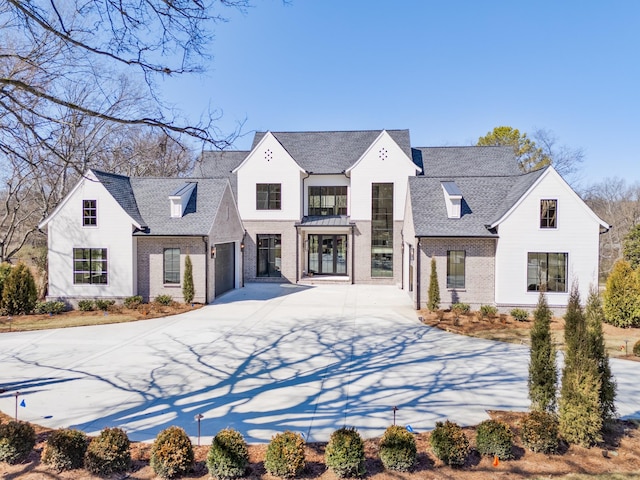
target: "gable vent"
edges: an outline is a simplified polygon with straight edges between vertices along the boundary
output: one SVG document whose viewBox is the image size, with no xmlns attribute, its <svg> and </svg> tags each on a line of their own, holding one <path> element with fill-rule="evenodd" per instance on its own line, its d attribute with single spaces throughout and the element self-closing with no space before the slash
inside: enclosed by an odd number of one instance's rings
<svg viewBox="0 0 640 480">
<path fill-rule="evenodd" d="M 170 214 L 171 218 L 180 218 L 183 216 L 197 182 L 187 182 L 176 190 L 169 196 L 170 206 Z"/>
<path fill-rule="evenodd" d="M 457 219 L 461 218 L 461 212 L 462 192 L 454 181 L 445 181 L 441 183 L 444 195 L 448 218 Z"/>
<path fill-rule="evenodd" d="M 265 160 L 269 162 L 269 161 L 273 159 L 273 152 L 269 149 L 268 148 L 265 152 Z"/>
</svg>

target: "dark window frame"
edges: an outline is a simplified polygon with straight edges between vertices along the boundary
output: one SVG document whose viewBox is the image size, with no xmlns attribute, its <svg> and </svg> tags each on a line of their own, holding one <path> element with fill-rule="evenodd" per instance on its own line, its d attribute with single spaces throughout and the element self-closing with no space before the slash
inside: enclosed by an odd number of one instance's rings
<svg viewBox="0 0 640 480">
<path fill-rule="evenodd" d="M 394 265 L 393 258 L 394 253 L 393 248 L 394 222 L 394 183 L 387 182 L 383 183 L 372 183 L 371 196 L 371 278 L 392 278 L 394 274 L 393 269 Z"/>
<path fill-rule="evenodd" d="M 82 222 L 83 226 L 93 227 L 97 227 L 97 200 L 93 199 L 83 199 L 82 207 Z"/>
<path fill-rule="evenodd" d="M 181 272 L 180 271 L 180 259 L 181 253 L 180 248 L 173 247 L 163 248 L 163 283 L 166 285 L 180 285 Z M 167 260 L 167 254 L 170 254 L 170 258 Z M 175 269 L 177 261 L 177 269 Z"/>
<path fill-rule="evenodd" d="M 256 246 L 257 250 L 256 261 L 256 277 L 263 278 L 276 278 L 282 276 L 281 270 L 282 260 L 282 234 L 256 234 Z M 264 269 L 261 269 L 261 263 L 264 263 Z"/>
<path fill-rule="evenodd" d="M 308 216 L 326 216 L 347 215 L 348 190 L 346 186 L 308 186 Z"/>
<path fill-rule="evenodd" d="M 282 192 L 281 183 L 256 183 L 256 210 L 281 210 L 281 197 Z"/>
<path fill-rule="evenodd" d="M 568 268 L 568 253 L 564 252 L 527 252 L 527 292 L 536 292 L 543 291 L 549 293 L 567 293 L 568 280 L 567 276 Z"/>
<path fill-rule="evenodd" d="M 462 289 L 466 288 L 466 250 L 447 250 L 447 289 Z M 455 261 L 461 257 L 461 261 Z"/>
<path fill-rule="evenodd" d="M 540 199 L 540 228 L 545 229 L 553 229 L 557 228 L 557 199 Z"/>
<path fill-rule="evenodd" d="M 108 259 L 107 248 L 73 248 L 73 285 L 90 285 L 94 284 L 101 285 L 108 285 Z"/>
</svg>

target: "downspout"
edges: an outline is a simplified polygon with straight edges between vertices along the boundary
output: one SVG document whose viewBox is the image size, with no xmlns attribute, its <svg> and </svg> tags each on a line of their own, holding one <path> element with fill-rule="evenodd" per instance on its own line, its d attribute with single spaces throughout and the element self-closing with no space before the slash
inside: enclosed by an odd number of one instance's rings
<svg viewBox="0 0 640 480">
<path fill-rule="evenodd" d="M 355 226 L 353 223 L 351 226 L 351 238 L 352 242 L 351 253 L 351 284 L 353 285 L 355 282 L 355 270 L 354 272 L 355 264 L 355 236 L 354 232 L 355 230 Z"/>
<path fill-rule="evenodd" d="M 245 276 L 244 272 L 245 266 L 245 256 L 246 240 L 247 232 L 245 228 L 243 235 L 241 246 L 241 263 L 242 261 L 241 268 L 241 288 L 244 288 L 245 284 Z"/>
<path fill-rule="evenodd" d="M 421 254 L 420 243 L 421 237 L 417 237 L 416 268 L 416 310 L 420 310 L 420 301 L 421 301 L 420 297 L 421 285 L 420 281 L 421 277 L 420 268 L 420 262 Z"/>
<path fill-rule="evenodd" d="M 209 304 L 209 292 L 208 288 L 209 282 L 209 265 L 210 259 L 208 245 L 208 237 L 203 235 L 202 239 L 204 244 L 205 260 L 205 304 Z"/>
</svg>

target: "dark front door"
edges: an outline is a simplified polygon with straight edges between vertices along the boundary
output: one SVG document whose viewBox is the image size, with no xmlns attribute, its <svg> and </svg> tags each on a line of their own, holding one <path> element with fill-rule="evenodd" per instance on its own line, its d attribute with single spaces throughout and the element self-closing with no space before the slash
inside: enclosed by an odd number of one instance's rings
<svg viewBox="0 0 640 480">
<path fill-rule="evenodd" d="M 216 249 L 215 268 L 215 295 L 216 297 L 234 288 L 235 280 L 235 243 L 223 243 L 214 245 Z"/>
<path fill-rule="evenodd" d="M 347 235 L 339 235 L 313 234 L 308 237 L 309 252 L 308 265 L 309 273 L 329 275 L 347 275 Z"/>
</svg>

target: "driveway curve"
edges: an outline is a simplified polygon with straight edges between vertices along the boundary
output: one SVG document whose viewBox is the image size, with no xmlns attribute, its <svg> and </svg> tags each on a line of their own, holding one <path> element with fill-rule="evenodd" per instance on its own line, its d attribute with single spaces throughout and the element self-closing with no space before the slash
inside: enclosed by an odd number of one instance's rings
<svg viewBox="0 0 640 480">
<path fill-rule="evenodd" d="M 13 416 L 17 390 L 19 394 L 18 418 L 51 427 L 75 427 L 92 434 L 108 426 L 124 427 L 132 440 L 149 441 L 168 425 L 180 425 L 195 439 L 197 432 L 196 414 L 202 414 L 202 442 L 208 442 L 221 428 L 232 427 L 242 432 L 248 442 L 268 442 L 273 434 L 288 429 L 302 433 L 308 441 L 326 441 L 333 430 L 346 425 L 356 427 L 365 438 L 380 435 L 393 420 L 393 407 L 397 407 L 396 422 L 419 431 L 434 428 L 435 422 L 449 418 L 461 424 L 474 424 L 487 418 L 486 409 L 528 409 L 527 386 L 528 347 L 469 338 L 426 327 L 419 322 L 406 294 L 393 286 L 333 285 L 306 287 L 293 285 L 251 284 L 227 294 L 212 305 L 177 316 L 130 323 L 0 335 L 0 410 Z M 618 410 L 622 417 L 640 417 L 638 408 L 640 363 L 615 360 L 611 362 L 618 384 Z"/>
</svg>

